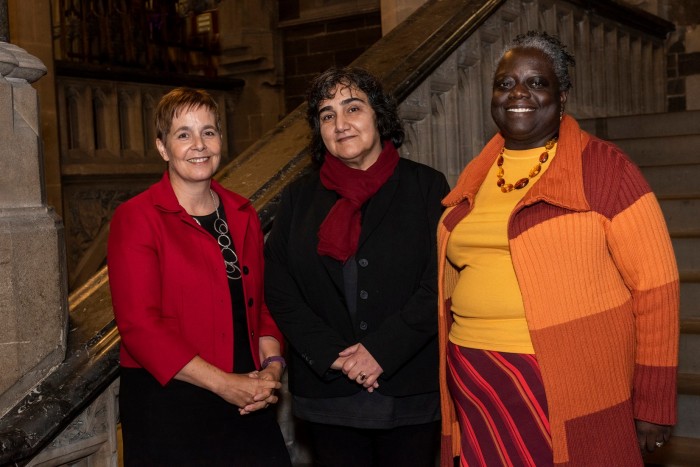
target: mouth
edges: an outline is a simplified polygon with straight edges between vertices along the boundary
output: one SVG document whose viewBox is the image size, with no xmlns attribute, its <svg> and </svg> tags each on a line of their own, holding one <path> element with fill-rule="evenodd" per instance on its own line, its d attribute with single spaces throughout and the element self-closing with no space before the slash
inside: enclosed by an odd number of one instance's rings
<svg viewBox="0 0 700 467">
<path fill-rule="evenodd" d="M 349 135 L 351 136 L 346 136 L 339 138 L 336 139 L 336 142 L 341 143 L 345 142 L 355 137 L 353 136 L 355 135 Z"/>
<path fill-rule="evenodd" d="M 205 156 L 207 157 L 202 157 L 190 159 L 189 158 L 188 162 L 196 164 L 205 162 L 209 160 L 209 156 Z"/>
<path fill-rule="evenodd" d="M 507 112 L 518 113 L 523 113 L 534 112 L 535 109 L 531 108 L 515 107 L 513 108 L 507 108 L 506 110 Z"/>
</svg>

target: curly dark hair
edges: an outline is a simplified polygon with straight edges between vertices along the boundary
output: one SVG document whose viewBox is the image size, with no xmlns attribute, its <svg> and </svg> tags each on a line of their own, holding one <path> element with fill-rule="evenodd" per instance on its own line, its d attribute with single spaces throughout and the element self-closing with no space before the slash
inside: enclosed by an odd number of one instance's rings
<svg viewBox="0 0 700 467">
<path fill-rule="evenodd" d="M 320 131 L 319 108 L 322 101 L 333 98 L 337 87 L 357 88 L 368 96 L 370 106 L 375 111 L 377 126 L 381 141 L 391 140 L 397 149 L 402 145 L 405 135 L 401 121 L 398 115 L 397 105 L 392 96 L 384 92 L 381 84 L 375 76 L 363 69 L 355 67 L 336 68 L 332 67 L 315 78 L 312 82 L 307 92 L 307 121 L 312 131 L 311 145 L 311 156 L 318 164 L 322 163 L 327 150 L 323 142 Z"/>
<path fill-rule="evenodd" d="M 545 32 L 535 31 L 529 31 L 525 34 L 520 34 L 509 44 L 505 48 L 499 60 L 502 59 L 505 53 L 515 48 L 532 48 L 540 50 L 551 60 L 554 71 L 559 83 L 559 87 L 561 91 L 568 91 L 572 86 L 571 78 L 568 67 L 575 65 L 575 61 L 574 56 L 565 50 L 566 46 L 560 40 L 557 36 L 550 35 Z"/>
</svg>

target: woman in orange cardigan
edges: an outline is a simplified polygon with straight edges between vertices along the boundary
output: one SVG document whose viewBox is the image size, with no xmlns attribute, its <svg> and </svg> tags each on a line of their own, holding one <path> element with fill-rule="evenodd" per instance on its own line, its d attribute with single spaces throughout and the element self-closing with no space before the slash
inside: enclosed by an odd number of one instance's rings
<svg viewBox="0 0 700 467">
<path fill-rule="evenodd" d="M 463 466 L 532 465 L 588 465 L 642 466 L 642 454 L 664 445 L 676 418 L 675 396 L 678 337 L 679 281 L 673 250 L 659 205 L 637 167 L 615 146 L 586 133 L 563 111 L 571 84 L 567 68 L 574 60 L 557 38 L 533 32 L 519 37 L 505 50 L 494 75 L 491 111 L 499 131 L 467 167 L 443 203 L 447 208 L 438 227 L 439 269 L 439 324 L 443 428 L 442 465 L 449 466 L 458 454 Z"/>
</svg>

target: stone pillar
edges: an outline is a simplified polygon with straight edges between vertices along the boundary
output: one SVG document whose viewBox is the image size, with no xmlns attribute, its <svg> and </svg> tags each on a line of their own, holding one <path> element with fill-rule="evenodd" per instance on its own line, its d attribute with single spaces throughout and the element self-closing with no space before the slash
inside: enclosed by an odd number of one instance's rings
<svg viewBox="0 0 700 467">
<path fill-rule="evenodd" d="M 40 143 L 37 94 L 31 84 L 47 72 L 42 62 L 21 48 L 6 42 L 0 42 L 0 387 L 0 417 L 65 357 L 68 315 L 64 244 L 62 223 L 53 210 L 47 207 L 43 185 L 43 162 Z"/>
<path fill-rule="evenodd" d="M 426 0 L 381 0 L 382 28 L 382 35 L 385 35 L 410 15 L 417 9 L 428 1 Z"/>
</svg>

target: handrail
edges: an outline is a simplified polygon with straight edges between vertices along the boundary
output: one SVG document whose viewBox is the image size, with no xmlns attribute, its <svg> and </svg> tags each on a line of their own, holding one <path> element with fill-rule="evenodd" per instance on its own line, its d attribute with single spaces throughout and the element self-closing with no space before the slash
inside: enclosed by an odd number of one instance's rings
<svg viewBox="0 0 700 467">
<path fill-rule="evenodd" d="M 70 320 L 67 359 L 36 388 L 0 419 L 0 464 L 24 465 L 45 446 L 118 375 L 118 351 L 119 337 L 114 325 L 106 268 L 102 268 L 90 281 L 69 296 Z M 358 58 L 353 64 L 369 69 L 383 80 L 386 90 L 393 93 L 400 102 L 415 91 L 427 77 L 492 15 L 505 4 L 507 0 L 442 0 L 428 2 Z M 304 117 L 305 109 L 303 104 L 291 113 L 274 128 L 218 173 L 216 177 L 224 186 L 252 200 L 260 215 L 263 226 L 267 229 L 274 218 L 276 202 L 281 191 L 289 182 L 311 167 L 307 149 L 308 131 Z M 603 0 L 570 0 L 561 2 L 616 14 L 610 21 L 624 20 L 628 27 L 637 22 L 647 31 L 657 30 L 660 23 L 668 33 L 669 25 L 621 6 L 606 8 Z M 661 38 L 663 27 L 655 33 Z"/>
</svg>

